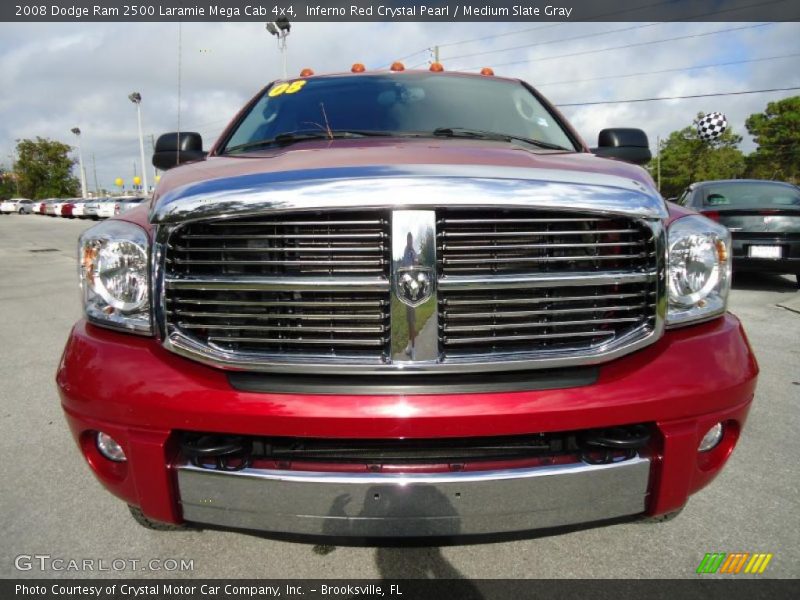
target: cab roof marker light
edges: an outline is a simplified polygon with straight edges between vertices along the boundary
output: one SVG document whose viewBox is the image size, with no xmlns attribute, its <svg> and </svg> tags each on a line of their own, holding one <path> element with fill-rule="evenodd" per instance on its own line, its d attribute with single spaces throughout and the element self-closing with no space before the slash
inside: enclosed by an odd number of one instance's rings
<svg viewBox="0 0 800 600">
<path fill-rule="evenodd" d="M 360 63 L 354 63 L 351 68 L 351 72 L 354 73 L 362 73 L 366 71 L 364 64 Z"/>
<path fill-rule="evenodd" d="M 488 67 L 485 67 L 481 69 L 480 74 L 484 76 L 494 76 L 494 72 L 492 68 Z"/>
<path fill-rule="evenodd" d="M 299 76 L 302 77 L 310 77 L 314 75 L 314 71 L 310 68 L 306 68 L 302 69 Z"/>
<path fill-rule="evenodd" d="M 439 62 L 432 62 L 429 69 L 432 72 L 442 72 L 445 70 L 444 69 L 443 65 Z"/>
<path fill-rule="evenodd" d="M 398 72 L 406 70 L 405 69 L 405 65 L 401 62 L 397 61 L 391 64 L 390 70 L 394 72 Z"/>
</svg>

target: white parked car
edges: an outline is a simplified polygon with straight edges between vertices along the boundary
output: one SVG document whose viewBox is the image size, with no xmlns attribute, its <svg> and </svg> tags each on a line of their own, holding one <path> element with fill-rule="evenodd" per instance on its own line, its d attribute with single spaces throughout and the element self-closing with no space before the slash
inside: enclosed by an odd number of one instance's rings
<svg viewBox="0 0 800 600">
<path fill-rule="evenodd" d="M 115 199 L 115 214 L 121 214 L 130 210 L 138 206 L 145 201 L 145 198 L 141 196 L 132 196 L 128 197 L 120 197 Z"/>
<path fill-rule="evenodd" d="M 23 198 L 11 198 L 13 199 L 6 200 L 0 203 L 0 213 L 7 214 L 17 213 L 22 214 L 30 212 L 30 200 Z"/>
<path fill-rule="evenodd" d="M 19 202 L 18 211 L 17 209 L 18 214 L 33 214 L 34 210 L 40 205 L 39 201 L 37 201 L 26 199 L 24 199 Z"/>
<path fill-rule="evenodd" d="M 83 218 L 93 218 L 91 219 L 107 218 L 115 215 L 114 211 L 115 199 L 113 198 L 104 197 L 89 201 L 84 204 L 83 213 Z"/>
<path fill-rule="evenodd" d="M 91 200 L 76 200 L 73 204 L 72 217 L 85 218 L 85 206 Z"/>
<path fill-rule="evenodd" d="M 68 200 L 58 199 L 47 204 L 45 214 L 49 216 L 56 217 L 61 217 L 61 209 L 63 205 Z"/>
</svg>

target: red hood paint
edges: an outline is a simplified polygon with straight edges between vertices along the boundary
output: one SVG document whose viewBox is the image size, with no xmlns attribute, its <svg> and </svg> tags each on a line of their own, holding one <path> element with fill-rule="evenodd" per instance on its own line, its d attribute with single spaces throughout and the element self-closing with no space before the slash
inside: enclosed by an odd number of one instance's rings
<svg viewBox="0 0 800 600">
<path fill-rule="evenodd" d="M 177 188 L 202 181 L 263 173 L 320 169 L 340 167 L 424 165 L 457 165 L 498 166 L 598 173 L 612 175 L 639 182 L 652 189 L 656 186 L 646 169 L 625 162 L 597 157 L 587 152 L 566 153 L 539 150 L 535 151 L 505 142 L 451 139 L 383 138 L 327 141 L 315 140 L 294 144 L 288 147 L 249 153 L 235 157 L 223 156 L 211 156 L 206 160 L 181 166 L 164 173 L 151 202 L 156 203 L 160 197 Z M 148 216 L 149 206 L 143 205 L 124 214 L 121 218 L 149 229 Z"/>
<path fill-rule="evenodd" d="M 565 153 L 539 150 L 535 151 L 505 142 L 450 139 L 385 138 L 302 142 L 283 148 L 236 156 L 211 156 L 207 160 L 182 166 L 165 173 L 156 190 L 155 199 L 178 187 L 205 180 L 263 173 L 339 167 L 421 165 L 475 165 L 567 170 L 610 174 L 638 181 L 648 187 L 654 188 L 652 178 L 643 168 L 621 161 L 599 158 L 587 152 Z"/>
</svg>

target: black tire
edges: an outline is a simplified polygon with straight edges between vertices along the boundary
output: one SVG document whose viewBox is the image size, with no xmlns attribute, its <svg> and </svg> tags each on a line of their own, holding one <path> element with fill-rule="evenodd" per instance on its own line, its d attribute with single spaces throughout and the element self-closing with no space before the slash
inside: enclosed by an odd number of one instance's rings
<svg viewBox="0 0 800 600">
<path fill-rule="evenodd" d="M 156 531 L 179 531 L 188 529 L 187 525 L 179 525 L 152 520 L 144 515 L 140 508 L 129 505 L 128 507 L 132 516 L 137 523 L 148 529 Z"/>
<path fill-rule="evenodd" d="M 675 511 L 656 516 L 647 516 L 642 518 L 640 522 L 647 524 L 655 524 L 667 522 L 672 520 L 676 518 L 683 511 L 684 507 L 682 507 Z"/>
</svg>

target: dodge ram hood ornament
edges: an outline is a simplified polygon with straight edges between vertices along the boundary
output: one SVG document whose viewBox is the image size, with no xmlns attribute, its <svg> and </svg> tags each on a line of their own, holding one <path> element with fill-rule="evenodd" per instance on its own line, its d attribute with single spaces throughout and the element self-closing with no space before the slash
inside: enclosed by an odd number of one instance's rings
<svg viewBox="0 0 800 600">
<path fill-rule="evenodd" d="M 432 282 L 433 278 L 432 268 L 417 266 L 399 267 L 395 273 L 395 293 L 400 301 L 404 304 L 410 307 L 417 307 L 424 303 L 431 297 L 433 288 Z"/>
</svg>

